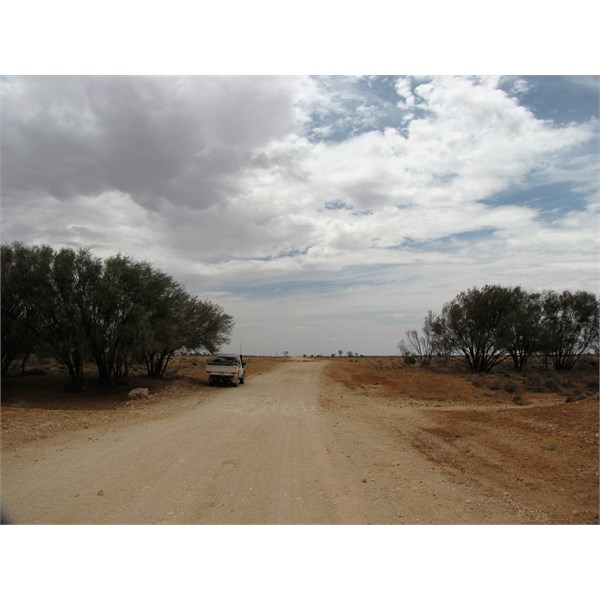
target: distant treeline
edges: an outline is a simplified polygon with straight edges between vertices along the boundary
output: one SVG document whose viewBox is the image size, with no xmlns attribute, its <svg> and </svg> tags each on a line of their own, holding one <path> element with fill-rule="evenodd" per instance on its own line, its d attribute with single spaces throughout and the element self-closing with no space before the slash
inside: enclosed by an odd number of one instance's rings
<svg viewBox="0 0 600 600">
<path fill-rule="evenodd" d="M 178 282 L 144 262 L 138 262 L 120 254 L 103 260 L 93 257 L 89 250 L 64 248 L 56 251 L 47 246 L 27 246 L 15 241 L 12 245 L 3 244 L 1 250 L 1 333 L 2 375 L 14 361 L 21 361 L 23 369 L 28 358 L 33 352 L 53 356 L 69 373 L 73 390 L 80 389 L 83 381 L 83 363 L 92 359 L 97 367 L 100 383 L 125 380 L 133 363 L 144 361 L 149 376 L 162 376 L 173 353 L 179 350 L 216 352 L 221 345 L 228 342 L 234 321 L 216 304 L 188 294 Z"/>
<path fill-rule="evenodd" d="M 480 289 L 473 288 L 459 294 L 444 306 L 439 315 L 429 311 L 420 333 L 416 330 L 406 330 L 406 338 L 397 345 L 406 357 L 414 357 L 423 366 L 429 365 L 434 358 L 442 364 L 452 356 L 463 355 L 470 369 L 475 372 L 487 372 L 501 362 L 510 358 L 516 370 L 523 371 L 532 355 L 541 356 L 546 367 L 551 365 L 557 369 L 571 369 L 585 352 L 599 352 L 599 301 L 593 294 L 583 291 L 562 291 L 529 292 L 519 287 L 505 287 L 498 285 L 487 285 Z"/>
</svg>

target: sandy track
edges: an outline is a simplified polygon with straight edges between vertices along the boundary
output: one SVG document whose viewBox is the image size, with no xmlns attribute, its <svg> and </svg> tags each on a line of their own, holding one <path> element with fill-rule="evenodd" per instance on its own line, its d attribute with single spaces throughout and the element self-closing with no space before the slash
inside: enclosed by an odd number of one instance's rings
<svg viewBox="0 0 600 600">
<path fill-rule="evenodd" d="M 455 481 L 414 449 L 410 438 L 427 417 L 419 410 L 404 407 L 380 412 L 375 408 L 342 412 L 328 410 L 321 398 L 335 392 L 324 372 L 326 361 L 288 361 L 275 370 L 253 378 L 237 388 L 224 388 L 180 413 L 117 426 L 103 426 L 34 441 L 2 457 L 2 505 L 14 523 L 107 524 L 161 523 L 188 524 L 484 523 L 535 522 L 533 516 L 487 489 Z"/>
</svg>

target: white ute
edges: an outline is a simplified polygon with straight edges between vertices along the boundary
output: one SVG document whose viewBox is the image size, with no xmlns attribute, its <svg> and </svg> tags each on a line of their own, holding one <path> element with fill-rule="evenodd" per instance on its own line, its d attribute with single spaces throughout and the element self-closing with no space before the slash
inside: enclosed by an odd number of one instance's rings
<svg viewBox="0 0 600 600">
<path fill-rule="evenodd" d="M 244 383 L 246 369 L 245 368 L 246 362 L 242 355 L 230 354 L 219 355 L 209 360 L 206 364 L 206 371 L 209 377 L 209 385 L 226 384 L 231 384 L 235 386 Z"/>
</svg>

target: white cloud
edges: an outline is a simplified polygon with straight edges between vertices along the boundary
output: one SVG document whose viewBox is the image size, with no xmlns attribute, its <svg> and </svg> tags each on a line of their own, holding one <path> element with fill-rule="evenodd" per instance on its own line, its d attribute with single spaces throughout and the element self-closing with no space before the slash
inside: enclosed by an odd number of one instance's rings
<svg viewBox="0 0 600 600">
<path fill-rule="evenodd" d="M 324 346 L 334 336 L 344 343 L 332 323 L 350 336 L 366 322 L 363 352 L 376 351 L 391 328 L 417 327 L 427 309 L 436 309 L 463 288 L 494 281 L 547 287 L 592 286 L 596 245 L 594 204 L 598 204 L 597 119 L 560 126 L 539 119 L 517 100 L 527 89 L 527 81 L 517 78 L 396 78 L 378 98 L 375 81 L 355 78 L 166 78 L 17 79 L 6 82 L 3 112 L 3 239 L 89 246 L 99 254 L 122 252 L 150 261 L 185 282 L 192 291 L 221 299 L 245 333 L 263 341 L 265 352 L 283 327 L 291 329 L 289 351 L 299 352 L 317 330 Z M 566 183 L 588 203 L 545 222 L 542 205 L 483 202 L 497 195 L 524 189 L 532 182 Z M 280 324 L 269 328 L 273 336 L 259 333 L 266 321 Z M 398 107 L 388 108 L 395 92 Z"/>
<path fill-rule="evenodd" d="M 415 97 L 412 91 L 411 83 L 411 79 L 407 77 L 399 77 L 396 82 L 395 87 L 397 93 L 402 99 L 397 103 L 399 108 L 411 110 L 415 107 Z"/>
<path fill-rule="evenodd" d="M 32 78 L 6 83 L 3 102 L 5 182 L 6 195 L 19 197 L 34 192 L 47 192 L 60 199 L 80 195 L 116 191 L 128 194 L 139 204 L 158 210 L 164 203 L 201 209 L 215 204 L 241 191 L 236 178 L 256 147 L 292 132 L 299 114 L 294 105 L 295 95 L 300 87 L 295 80 L 265 77 L 207 78 L 64 78 Z"/>
</svg>

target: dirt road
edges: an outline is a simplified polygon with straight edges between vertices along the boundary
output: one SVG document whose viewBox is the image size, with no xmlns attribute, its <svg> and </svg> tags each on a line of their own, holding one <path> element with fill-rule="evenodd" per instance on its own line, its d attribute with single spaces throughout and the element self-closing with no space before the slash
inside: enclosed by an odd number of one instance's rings
<svg viewBox="0 0 600 600">
<path fill-rule="evenodd" d="M 215 390 L 208 396 L 189 397 L 185 410 L 172 414 L 157 414 L 137 422 L 111 423 L 33 441 L 2 455 L 2 505 L 14 523 L 63 524 L 298 524 L 509 523 L 540 522 L 533 513 L 483 486 L 457 481 L 422 455 L 410 441 L 416 427 L 423 427 L 428 418 L 423 411 L 409 407 L 391 407 L 382 412 L 370 408 L 349 413 L 331 410 L 321 401 L 324 394 L 331 394 L 331 380 L 325 376 L 326 361 L 290 360 L 267 373 L 249 378 L 243 386 Z"/>
</svg>

